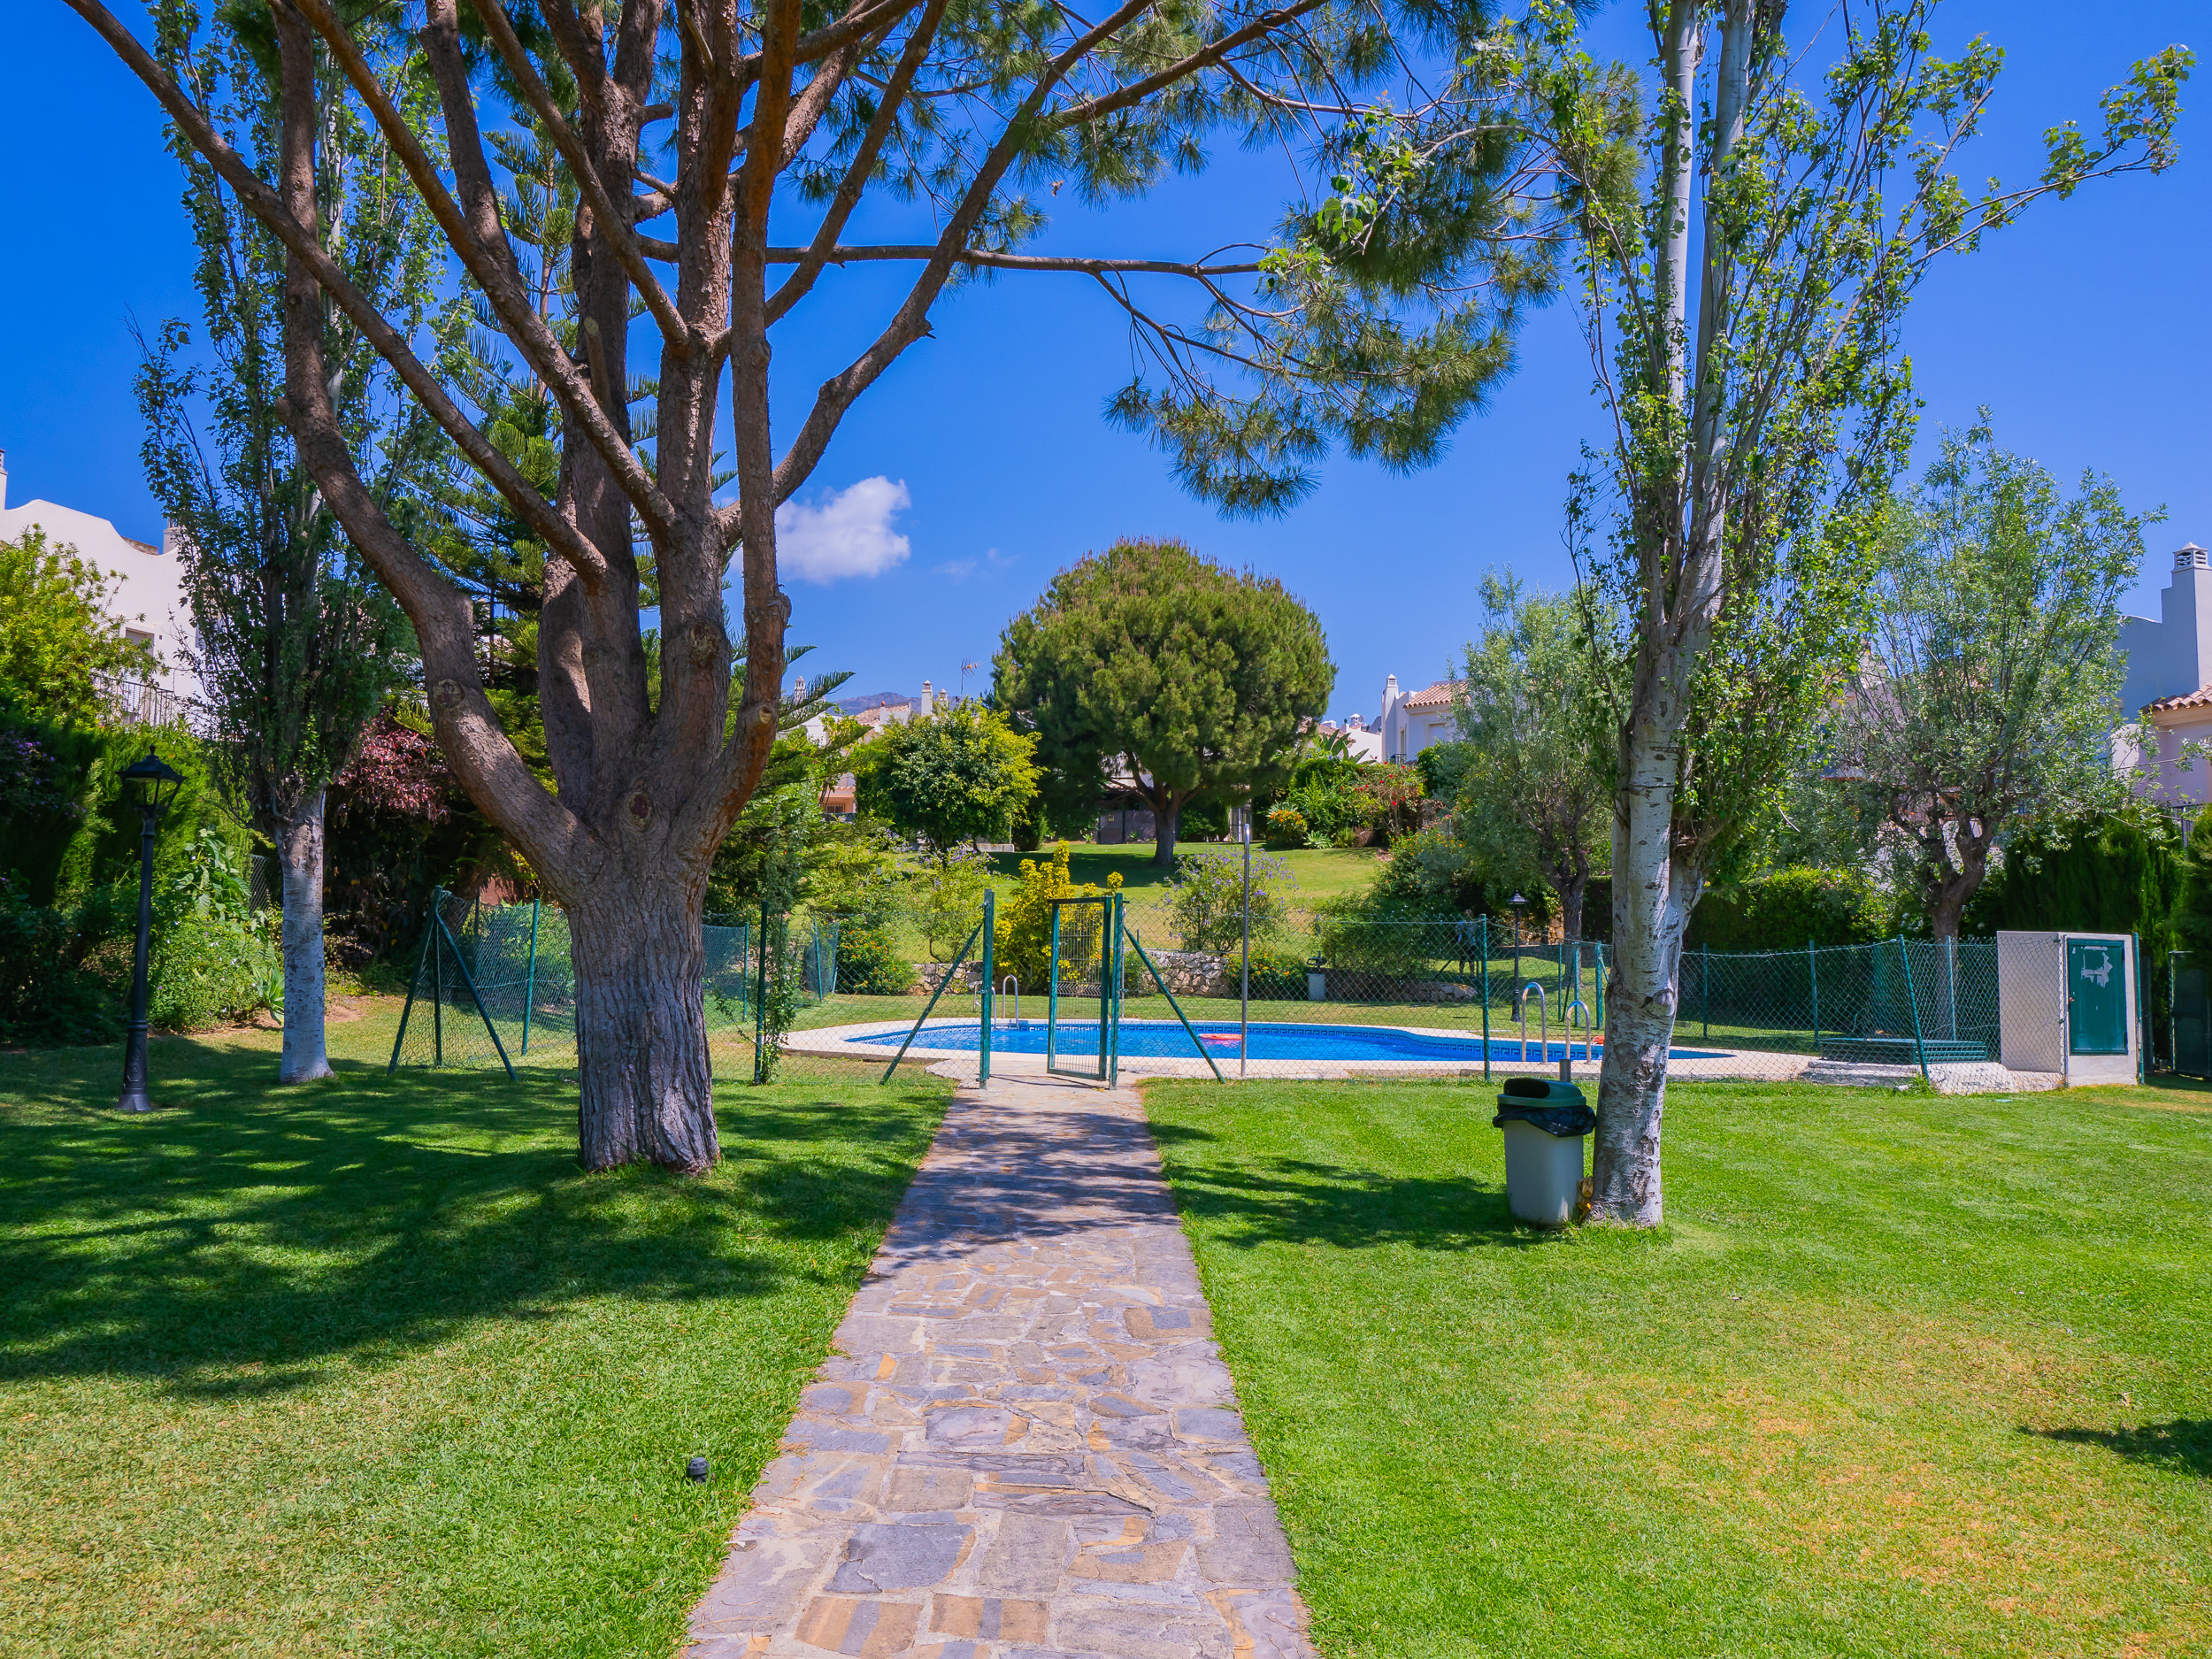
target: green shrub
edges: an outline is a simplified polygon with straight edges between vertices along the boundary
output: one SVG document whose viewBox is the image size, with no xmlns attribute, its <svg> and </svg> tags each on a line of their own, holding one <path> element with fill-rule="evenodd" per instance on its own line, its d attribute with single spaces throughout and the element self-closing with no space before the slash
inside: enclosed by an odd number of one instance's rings
<svg viewBox="0 0 2212 1659">
<path fill-rule="evenodd" d="M 1171 917 L 1180 949 L 1219 955 L 1240 948 L 1243 925 L 1243 854 L 1237 852 L 1187 852 L 1180 855 L 1171 884 Z M 1279 859 L 1263 855 L 1253 857 L 1251 868 L 1250 925 L 1255 939 L 1274 931 L 1286 913 L 1286 891 L 1294 886 L 1286 865 Z"/>
<path fill-rule="evenodd" d="M 933 961 L 948 961 L 977 926 L 980 918 L 984 893 L 990 884 L 988 861 L 979 855 L 964 853 L 922 862 L 910 879 L 915 913 Z"/>
<path fill-rule="evenodd" d="M 1855 871 L 1799 865 L 1746 881 L 1718 887 L 1705 895 L 1692 915 L 1686 942 L 1715 949 L 1751 951 L 1802 949 L 1809 941 L 1824 947 L 1867 942 L 1883 936 L 1885 930 L 1880 896 L 1865 877 Z"/>
<path fill-rule="evenodd" d="M 136 893 L 103 890 L 67 910 L 27 904 L 5 881 L 0 881 L 0 1044 L 40 1047 L 101 1043 L 115 1041 L 126 1027 Z"/>
<path fill-rule="evenodd" d="M 1064 841 L 1056 843 L 1051 857 L 1044 861 L 1021 860 L 1018 890 L 998 909 L 994 948 L 995 973 L 1016 975 L 1024 987 L 1044 986 L 1049 979 L 1053 964 L 1052 900 L 1105 895 L 1120 888 L 1121 874 L 1110 872 L 1105 887 L 1073 882 L 1070 873 L 1070 848 Z M 1097 908 L 1069 906 L 1063 917 L 1059 947 L 1059 972 L 1062 982 L 1083 982 L 1095 976 L 1101 964 L 1103 934 Z"/>
<path fill-rule="evenodd" d="M 1250 963 L 1250 995 L 1255 1001 L 1307 1000 L 1309 959 L 1294 950 L 1273 945 L 1254 944 Z"/>
<path fill-rule="evenodd" d="M 242 864 L 222 833 L 204 828 L 187 864 L 164 879 L 157 891 L 157 915 L 162 925 L 152 956 L 150 1014 L 154 1023 L 173 1030 L 193 1030 L 281 1002 L 281 961 L 273 912 L 253 912 Z"/>
<path fill-rule="evenodd" d="M 1302 814 L 1291 805 L 1280 805 L 1270 811 L 1266 818 L 1263 836 L 1264 845 L 1272 849 L 1282 850 L 1303 849 L 1310 843 L 1310 826 Z"/>
<path fill-rule="evenodd" d="M 912 966 L 897 949 L 888 912 L 881 915 L 857 914 L 838 919 L 838 989 L 845 994 L 869 995 L 898 995 L 911 991 L 916 980 Z"/>
</svg>

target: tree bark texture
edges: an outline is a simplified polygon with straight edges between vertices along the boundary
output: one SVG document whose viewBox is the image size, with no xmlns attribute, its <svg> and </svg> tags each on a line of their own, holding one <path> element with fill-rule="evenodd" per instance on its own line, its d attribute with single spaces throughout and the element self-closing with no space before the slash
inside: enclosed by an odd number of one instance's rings
<svg viewBox="0 0 2212 1659">
<path fill-rule="evenodd" d="M 612 878 L 567 912 L 576 979 L 580 1156 L 587 1168 L 603 1169 L 642 1160 L 684 1171 L 703 1171 L 718 1157 L 718 1135 L 711 1110 L 698 1108 L 712 1096 L 703 1009 L 703 954 L 697 891 L 670 893 L 667 884 L 637 873 Z"/>
<path fill-rule="evenodd" d="M 280 1071 L 280 1083 L 303 1082 L 332 1075 L 326 1051 L 326 954 L 323 896 L 325 861 L 325 792 L 319 789 L 275 826 L 281 884 L 281 943 L 284 995 L 283 1032 Z"/>
</svg>

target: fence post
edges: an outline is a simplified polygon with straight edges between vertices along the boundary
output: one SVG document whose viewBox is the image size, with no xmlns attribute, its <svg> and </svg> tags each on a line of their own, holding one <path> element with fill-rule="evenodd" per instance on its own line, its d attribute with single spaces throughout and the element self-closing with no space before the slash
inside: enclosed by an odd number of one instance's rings
<svg viewBox="0 0 2212 1659">
<path fill-rule="evenodd" d="M 769 905 L 764 896 L 762 902 L 757 952 L 756 1004 L 756 1062 L 753 1081 L 757 1085 L 763 1081 L 765 1069 L 762 1046 L 764 1030 L 764 1005 L 769 945 Z"/>
<path fill-rule="evenodd" d="M 1048 979 L 1046 1071 L 1050 1074 L 1056 1064 L 1057 995 L 1060 964 L 1060 934 L 1061 906 L 1053 903 L 1049 941 L 1050 958 Z"/>
<path fill-rule="evenodd" d="M 992 1051 L 992 1025 L 995 1010 L 994 971 L 995 967 L 994 945 L 995 889 L 987 887 L 983 899 L 983 910 L 981 1025 L 979 1041 L 979 1087 L 989 1082 Z"/>
<path fill-rule="evenodd" d="M 425 962 L 419 956 L 416 972 L 411 978 L 409 993 L 404 1002 L 388 1069 L 388 1077 L 395 1073 Z M 435 934 L 426 929 L 423 950 L 426 956 L 433 947 Z"/>
<path fill-rule="evenodd" d="M 1242 895 L 1240 1041 L 1240 1081 L 1247 1079 L 1248 1063 L 1249 964 L 1249 905 L 1251 826 L 1248 803 L 1242 822 L 1243 862 Z"/>
<path fill-rule="evenodd" d="M 1709 972 L 1709 944 L 1701 946 L 1702 1039 L 1709 1041 L 1710 1019 Z"/>
<path fill-rule="evenodd" d="M 1102 953 L 1102 975 L 1111 973 L 1110 987 L 1101 987 L 1108 994 L 1102 1005 L 1101 1034 L 1102 1051 L 1105 1063 L 1105 1079 L 1110 1087 L 1118 1087 L 1119 1024 L 1123 990 L 1125 926 L 1122 897 L 1117 893 L 1110 898 L 1108 908 L 1109 949 Z M 1160 981 L 1164 993 L 1166 989 L 1164 979 Z M 1137 948 L 1142 959 L 1141 944 Z"/>
<path fill-rule="evenodd" d="M 2138 1024 L 2138 1085 L 2147 1082 L 2151 1028 L 2147 993 L 2147 982 L 2145 977 L 2139 946 L 2139 933 L 2130 933 L 2131 956 L 2134 962 L 2137 999 L 2139 1003 Z"/>
<path fill-rule="evenodd" d="M 1486 913 L 1479 920 L 1480 987 L 1483 1044 L 1483 1079 L 1486 1084 L 1491 1080 L 1490 1032 L 1490 1008 L 1489 1000 L 1487 917 Z"/>
<path fill-rule="evenodd" d="M 1924 1049 L 1924 1041 L 1906 939 L 1901 933 L 1897 940 L 1904 972 L 1907 999 L 1912 1014 L 1914 1036 L 1916 1052 L 1924 1083 L 1930 1082 L 1928 1068 Z"/>
<path fill-rule="evenodd" d="M 520 1053 L 526 1057 L 530 1034 L 531 1018 L 534 999 L 535 956 L 541 900 L 534 898 L 526 983 Z"/>
<path fill-rule="evenodd" d="M 1807 949 L 1810 994 L 1811 1046 L 1816 1056 L 1818 1050 L 1820 1025 L 1818 1002 L 1816 954 L 1815 941 L 1809 938 Z"/>
<path fill-rule="evenodd" d="M 442 1010 L 445 953 L 444 944 L 448 935 L 442 918 L 442 911 L 434 895 L 433 920 L 435 934 L 433 945 L 434 994 L 434 1065 L 442 1065 Z"/>
</svg>

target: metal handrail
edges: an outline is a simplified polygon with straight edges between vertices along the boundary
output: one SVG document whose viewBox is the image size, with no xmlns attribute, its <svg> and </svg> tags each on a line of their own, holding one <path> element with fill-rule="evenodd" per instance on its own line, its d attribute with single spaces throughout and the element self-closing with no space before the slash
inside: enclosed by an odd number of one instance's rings
<svg viewBox="0 0 2212 1659">
<path fill-rule="evenodd" d="M 1528 1062 L 1526 1052 L 1526 1006 L 1528 997 L 1532 992 L 1536 998 L 1540 1018 L 1540 1042 L 1541 1054 L 1548 1055 L 1548 1015 L 1546 992 L 1542 985 L 1533 979 L 1526 981 L 1516 998 L 1515 1006 L 1520 1037 L 1520 1061 L 1525 1066 Z"/>
<path fill-rule="evenodd" d="M 1002 981 L 999 989 L 1002 995 L 1007 995 L 1010 987 L 1014 1012 L 1008 1022 L 1010 1028 L 1020 1023 L 1018 999 L 1020 995 L 1018 975 L 1007 974 Z"/>
<path fill-rule="evenodd" d="M 1563 1010 L 1563 1022 L 1565 1036 L 1561 1065 L 1561 1081 L 1571 1082 L 1572 1051 L 1573 1037 L 1576 1026 L 1575 1011 L 1580 1010 L 1581 1025 L 1585 1036 L 1586 1059 L 1592 1058 L 1592 1038 L 1594 1032 L 1591 1010 L 1580 996 L 1577 995 Z"/>
</svg>

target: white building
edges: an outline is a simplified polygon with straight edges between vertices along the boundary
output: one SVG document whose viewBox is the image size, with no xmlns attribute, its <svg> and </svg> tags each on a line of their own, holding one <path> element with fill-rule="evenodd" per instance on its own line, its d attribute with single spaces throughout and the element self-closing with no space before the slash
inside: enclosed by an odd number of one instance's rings
<svg viewBox="0 0 2212 1659">
<path fill-rule="evenodd" d="M 176 712 L 173 701 L 196 702 L 200 685 L 185 661 L 196 639 L 183 588 L 181 563 L 175 551 L 180 532 L 168 526 L 161 548 L 120 535 L 110 520 L 41 499 L 10 507 L 4 451 L 0 453 L 0 540 L 13 541 L 34 526 L 43 531 L 50 547 L 73 549 L 77 557 L 106 574 L 111 582 L 105 609 L 132 639 L 148 646 L 162 666 L 144 687 L 115 687 L 122 712 L 154 721 L 165 720 Z"/>
<path fill-rule="evenodd" d="M 1341 736 L 1346 741 L 1348 752 L 1352 759 L 1364 763 L 1378 763 L 1383 758 L 1382 741 L 1379 730 L 1366 724 L 1362 715 L 1354 712 L 1341 723 L 1333 720 L 1323 720 L 1316 729 L 1325 736 Z"/>
<path fill-rule="evenodd" d="M 2192 541 L 2176 551 L 2170 581 L 2161 595 L 2161 618 L 2123 617 L 2118 643 L 2127 660 L 2121 703 L 2126 718 L 2142 722 L 2139 737 L 2124 733 L 2115 745 L 2115 766 L 2138 772 L 2137 792 L 2167 803 L 2200 803 L 2212 798 L 2212 554 Z"/>
<path fill-rule="evenodd" d="M 1386 679 L 1382 710 L 1376 723 L 1381 759 L 1409 762 L 1431 745 L 1458 739 L 1457 705 L 1463 690 L 1460 682 L 1448 680 L 1435 682 L 1412 693 L 1402 693 L 1394 673 Z"/>
</svg>

